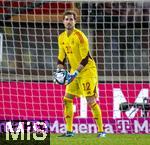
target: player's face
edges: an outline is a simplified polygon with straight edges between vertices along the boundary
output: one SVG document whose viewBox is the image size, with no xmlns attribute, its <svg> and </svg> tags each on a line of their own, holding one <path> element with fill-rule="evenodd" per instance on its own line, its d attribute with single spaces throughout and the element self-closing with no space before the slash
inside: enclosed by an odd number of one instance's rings
<svg viewBox="0 0 150 145">
<path fill-rule="evenodd" d="M 76 21 L 75 20 L 73 15 L 66 15 L 64 18 L 64 22 L 63 20 L 64 25 L 67 30 L 71 30 L 74 29 Z"/>
</svg>

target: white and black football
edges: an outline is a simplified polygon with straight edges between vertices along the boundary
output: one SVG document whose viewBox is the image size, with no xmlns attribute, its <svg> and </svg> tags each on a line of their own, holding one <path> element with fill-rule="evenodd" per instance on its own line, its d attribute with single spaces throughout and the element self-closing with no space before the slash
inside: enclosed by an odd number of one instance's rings
<svg viewBox="0 0 150 145">
<path fill-rule="evenodd" d="M 66 83 L 66 78 L 68 74 L 68 72 L 66 70 L 62 69 L 60 70 L 56 72 L 55 71 L 54 78 L 54 83 L 57 83 L 63 85 Z"/>
</svg>

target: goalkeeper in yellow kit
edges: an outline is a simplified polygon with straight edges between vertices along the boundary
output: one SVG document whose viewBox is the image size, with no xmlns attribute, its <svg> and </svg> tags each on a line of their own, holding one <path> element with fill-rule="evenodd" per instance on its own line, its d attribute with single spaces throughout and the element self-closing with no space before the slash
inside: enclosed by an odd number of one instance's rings
<svg viewBox="0 0 150 145">
<path fill-rule="evenodd" d="M 91 56 L 89 51 L 89 47 L 88 40 L 84 33 L 79 30 L 75 28 L 76 20 L 76 13 L 73 11 L 66 11 L 63 16 L 63 23 L 65 27 L 65 31 L 59 35 L 58 40 L 59 49 L 58 58 L 58 63 L 57 68 L 60 69 L 64 69 L 65 63 L 65 59 L 67 58 L 71 68 L 70 71 L 69 76 L 67 81 L 68 83 L 66 87 L 66 92 L 64 98 L 64 114 L 66 125 L 67 132 L 61 136 L 71 137 L 74 136 L 73 129 L 73 98 L 76 96 L 82 96 L 86 97 L 87 103 L 90 107 L 98 128 L 98 137 L 103 137 L 105 136 L 105 132 L 103 130 L 103 124 L 102 119 L 101 110 L 99 106 L 96 101 L 96 100 L 98 93 L 97 87 L 98 83 L 98 79 L 97 70 L 95 62 Z"/>
</svg>

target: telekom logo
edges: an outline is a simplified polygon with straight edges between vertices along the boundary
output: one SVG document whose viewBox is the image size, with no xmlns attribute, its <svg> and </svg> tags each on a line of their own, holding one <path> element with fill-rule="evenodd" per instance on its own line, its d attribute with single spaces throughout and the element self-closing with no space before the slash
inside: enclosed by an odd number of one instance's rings
<svg viewBox="0 0 150 145">
<path fill-rule="evenodd" d="M 113 91 L 113 117 L 114 119 L 121 118 L 121 111 L 119 109 L 119 105 L 124 102 L 127 102 L 126 98 L 123 93 L 121 89 L 119 88 L 114 88 Z M 146 98 L 148 99 L 149 95 L 147 94 L 149 94 L 149 90 L 147 89 L 141 89 L 139 93 L 134 102 L 135 103 L 143 103 L 143 99 Z M 133 107 L 132 107 L 127 111 L 126 112 L 126 116 L 129 118 L 134 118 L 139 109 L 137 107 L 136 109 Z M 130 97 L 129 95 L 128 97 Z M 141 115 L 142 117 L 142 114 Z"/>
</svg>

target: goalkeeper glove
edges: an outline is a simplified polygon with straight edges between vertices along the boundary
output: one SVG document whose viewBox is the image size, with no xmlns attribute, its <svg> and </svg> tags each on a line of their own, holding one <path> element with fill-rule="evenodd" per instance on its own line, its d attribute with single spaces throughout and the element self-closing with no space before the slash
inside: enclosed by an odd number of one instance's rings
<svg viewBox="0 0 150 145">
<path fill-rule="evenodd" d="M 70 84 L 76 77 L 79 73 L 80 72 L 76 70 L 73 74 L 68 73 L 68 74 L 66 78 L 66 85 Z"/>
</svg>

